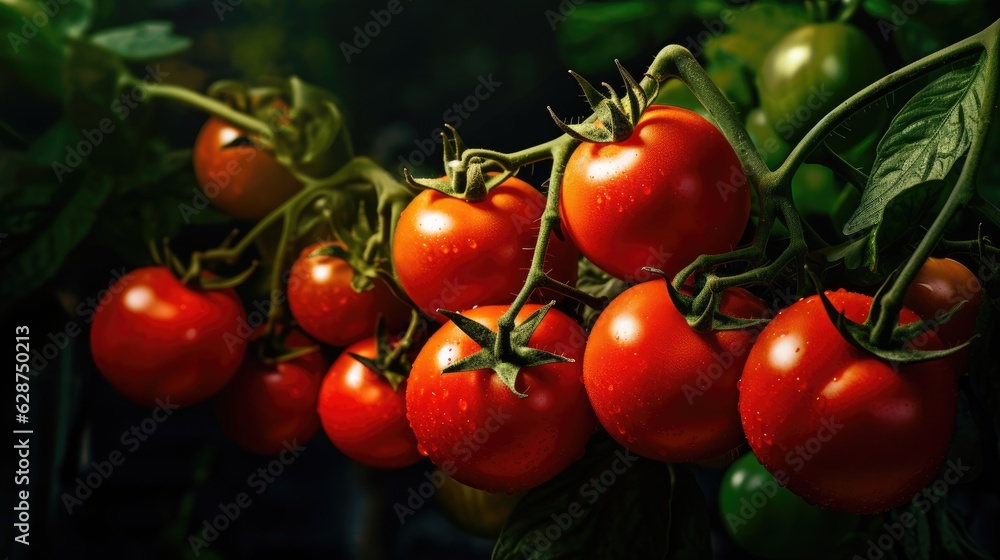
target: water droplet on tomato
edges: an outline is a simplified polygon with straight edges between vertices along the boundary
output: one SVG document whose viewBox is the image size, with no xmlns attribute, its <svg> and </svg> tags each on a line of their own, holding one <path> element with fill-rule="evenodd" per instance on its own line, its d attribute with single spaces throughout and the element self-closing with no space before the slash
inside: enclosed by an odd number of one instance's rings
<svg viewBox="0 0 1000 560">
<path fill-rule="evenodd" d="M 611 392 L 615 389 L 614 388 L 613 384 L 609 384 L 607 387 L 607 389 L 610 393 Z"/>
<path fill-rule="evenodd" d="M 447 389 L 443 389 L 442 394 L 443 397 L 448 397 L 449 393 Z"/>
<path fill-rule="evenodd" d="M 468 410 L 467 409 L 467 402 L 463 399 L 460 398 L 458 401 L 458 408 L 462 411 Z"/>
<path fill-rule="evenodd" d="M 428 452 L 427 451 L 423 446 L 423 445 L 418 442 L 417 447 L 418 452 L 422 455 L 424 456 L 428 456 Z"/>
<path fill-rule="evenodd" d="M 625 435 L 626 434 L 626 430 L 624 425 L 619 422 L 616 422 L 616 428 L 621 435 Z"/>
<path fill-rule="evenodd" d="M 648 186 L 643 184 L 642 189 L 643 194 L 647 195 L 651 195 L 652 191 L 652 189 Z"/>
<path fill-rule="evenodd" d="M 469 239 L 468 241 L 468 245 L 470 248 L 471 249 L 476 249 L 477 247 L 478 246 L 476 241 L 472 239 Z"/>
</svg>

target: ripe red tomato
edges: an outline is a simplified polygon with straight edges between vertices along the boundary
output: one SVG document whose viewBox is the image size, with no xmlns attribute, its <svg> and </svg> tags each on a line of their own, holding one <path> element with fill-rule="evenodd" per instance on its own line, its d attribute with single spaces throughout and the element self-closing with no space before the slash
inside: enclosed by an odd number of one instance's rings
<svg viewBox="0 0 1000 560">
<path fill-rule="evenodd" d="M 423 457 L 417 450 L 417 441 L 407 421 L 405 395 L 407 384 L 404 380 L 395 391 L 387 380 L 352 357 L 351 353 L 374 360 L 377 356 L 376 342 L 373 337 L 352 344 L 335 360 L 321 386 L 318 408 L 324 431 L 338 449 L 353 460 L 366 465 L 379 468 L 401 468 L 418 462 Z"/>
<path fill-rule="evenodd" d="M 388 287 L 381 279 L 377 279 L 372 289 L 359 293 L 354 291 L 351 286 L 354 270 L 345 260 L 334 256 L 308 257 L 319 248 L 337 243 L 329 241 L 314 244 L 304 249 L 292 267 L 287 288 L 288 301 L 293 316 L 301 328 L 314 338 L 333 346 L 346 346 L 359 340 L 373 336 L 378 314 L 384 315 L 389 332 L 404 329 L 410 316 L 409 307 L 393 295 Z"/>
<path fill-rule="evenodd" d="M 727 252 L 737 245 L 749 219 L 750 193 L 741 164 L 725 138 L 710 122 L 693 112 L 676 107 L 653 105 L 641 117 L 631 137 L 619 143 L 583 143 L 574 152 L 566 165 L 560 207 L 563 230 L 587 258 L 612 275 L 628 281 L 645 281 L 650 276 L 640 269 L 649 265 L 673 275 L 700 255 Z"/>
<path fill-rule="evenodd" d="M 422 451 L 444 472 L 464 484 L 491 492 L 513 492 L 530 489 L 550 479 L 583 454 L 586 442 L 593 433 L 596 423 L 582 383 L 580 361 L 587 336 L 571 318 L 555 310 L 549 310 L 529 340 L 530 346 L 571 358 L 576 362 L 547 364 L 523 369 L 518 376 L 517 389 L 528 397 L 519 399 L 491 369 L 441 374 L 449 364 L 479 351 L 481 347 L 449 321 L 432 335 L 415 360 L 410 375 L 406 398 L 409 419 Z M 464 312 L 465 316 L 493 330 L 508 306 L 483 306 Z M 529 304 L 517 316 L 518 325 L 541 306 Z"/>
<path fill-rule="evenodd" d="M 967 301 L 946 323 L 939 325 L 937 335 L 946 346 L 951 347 L 965 343 L 975 335 L 976 319 L 983 300 L 981 284 L 976 276 L 962 264 L 951 259 L 940 259 L 931 257 L 926 260 L 904 296 L 904 305 L 925 320 L 940 318 L 962 301 Z M 952 356 L 958 374 L 964 373 L 968 360 L 968 349 L 962 349 Z"/>
<path fill-rule="evenodd" d="M 397 274 L 406 293 L 426 313 L 440 322 L 447 320 L 435 309 L 460 310 L 479 305 L 511 303 L 526 279 L 537 237 L 539 221 L 547 199 L 523 180 L 510 178 L 490 192 L 482 201 L 470 202 L 425 189 L 403 211 L 396 228 L 392 252 Z M 574 247 L 552 235 L 549 240 L 545 268 L 558 280 L 571 284 L 576 281 L 577 253 Z"/>
<path fill-rule="evenodd" d="M 209 200 L 226 214 L 241 220 L 258 220 L 268 215 L 302 188 L 302 184 L 270 154 L 255 145 L 243 130 L 217 117 L 211 117 L 201 129 L 195 143 L 193 156 L 195 175 L 199 185 Z"/>
<path fill-rule="evenodd" d="M 879 513 L 904 503 L 933 478 L 950 442 L 955 417 L 957 388 L 951 364 L 946 360 L 909 364 L 891 364 L 853 346 L 841 337 L 825 312 L 819 296 L 811 296 L 780 312 L 761 333 L 749 355 L 742 378 L 739 406 L 744 430 L 754 453 L 775 477 L 798 495 L 825 508 L 857 514 Z M 833 304 L 851 320 L 859 322 L 866 320 L 872 300 L 869 296 L 841 291 L 826 293 Z M 925 333 L 926 344 L 916 341 L 910 345 L 926 350 L 944 348 L 935 333 Z M 901 324 L 918 320 L 917 315 L 905 308 L 900 315 Z"/>
<path fill-rule="evenodd" d="M 213 400 L 215 415 L 224 433 L 238 445 L 252 452 L 262 454 L 276 454 L 295 442 L 303 443 L 311 439 L 321 427 L 317 409 L 317 402 L 321 381 L 328 368 L 328 362 L 319 350 L 291 360 L 274 364 L 264 363 L 258 356 L 248 355 L 234 378 Z M 291 331 L 285 341 L 285 345 L 289 350 L 317 346 L 314 342 L 298 331 Z"/>
<path fill-rule="evenodd" d="M 638 454 L 655 460 L 686 462 L 712 459 L 738 447 L 744 439 L 738 408 L 738 381 L 757 330 L 731 330 L 700 333 L 691 329 L 674 306 L 663 281 L 651 281 L 630 288 L 614 299 L 598 318 L 590 333 L 583 362 L 583 378 L 590 401 L 602 425 L 621 445 Z M 732 289 L 723 294 L 720 310 L 729 315 L 744 318 L 764 317 L 765 303 L 743 289 Z"/>
<path fill-rule="evenodd" d="M 91 351 L 98 369 L 112 386 L 129 399 L 144 406 L 157 406 L 158 398 L 182 406 L 196 403 L 214 394 L 230 380 L 243 360 L 247 340 L 239 334 L 246 325 L 245 311 L 235 292 L 231 289 L 202 291 L 185 286 L 165 266 L 154 266 L 135 270 L 118 281 L 110 290 L 115 297 L 97 309 L 93 319 L 90 336 Z"/>
</svg>

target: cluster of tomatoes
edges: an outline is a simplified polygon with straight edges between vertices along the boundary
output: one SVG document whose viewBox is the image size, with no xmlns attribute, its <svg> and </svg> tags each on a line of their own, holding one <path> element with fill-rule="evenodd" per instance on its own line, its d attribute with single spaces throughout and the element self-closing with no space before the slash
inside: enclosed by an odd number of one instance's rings
<svg viewBox="0 0 1000 560">
<path fill-rule="evenodd" d="M 411 309 L 379 278 L 368 292 L 352 290 L 353 266 L 337 256 L 311 256 L 331 240 L 304 247 L 288 274 L 287 301 L 293 320 L 278 333 L 285 359 L 255 349 L 260 330 L 248 324 L 246 310 L 233 289 L 205 290 L 184 284 L 165 266 L 142 268 L 122 279 L 120 294 L 96 313 L 90 346 L 99 371 L 122 395 L 147 406 L 166 399 L 183 406 L 212 398 L 223 431 L 244 448 L 263 454 L 279 452 L 286 442 L 310 440 L 321 428 L 342 452 L 362 464 L 383 468 L 405 467 L 426 458 L 459 482 L 490 492 L 519 492 L 543 484 L 581 456 L 598 426 L 635 454 L 664 462 L 699 462 L 728 454 L 748 441 L 753 453 L 782 486 L 825 509 L 870 514 L 901 504 L 931 480 L 949 444 L 955 411 L 956 379 L 964 369 L 964 354 L 910 366 L 889 363 L 848 344 L 831 322 L 818 295 L 806 298 L 776 312 L 751 292 L 736 287 L 723 293 L 719 311 L 734 318 L 771 319 L 765 328 L 696 332 L 674 305 L 663 280 L 643 270 L 653 266 L 671 277 L 699 256 L 733 250 L 749 221 L 751 194 L 738 158 L 721 133 L 705 118 L 682 108 L 653 105 L 641 116 L 631 137 L 618 143 L 579 145 L 564 168 L 559 227 L 550 238 L 543 268 L 551 278 L 573 286 L 580 254 L 616 278 L 635 284 L 610 302 L 587 333 L 569 313 L 531 302 L 521 309 L 515 324 L 534 323 L 526 346 L 571 359 L 520 368 L 510 388 L 492 368 L 445 374 L 444 369 L 479 352 L 527 278 L 546 197 L 526 182 L 512 177 L 475 202 L 422 190 L 403 212 L 394 230 L 392 261 L 399 283 L 411 302 L 436 325 L 421 346 L 405 350 L 410 372 L 373 369 L 386 349 L 374 335 L 380 315 L 391 334 L 404 331 Z M 968 300 L 958 316 L 909 344 L 928 350 L 957 345 L 972 337 L 980 293 L 974 274 L 955 261 L 931 259 L 910 289 L 900 323 L 933 318 Z M 873 302 L 869 296 L 840 290 L 825 295 L 849 320 L 864 321 Z M 482 327 L 478 342 L 440 311 L 458 311 Z M 331 366 L 320 352 L 305 352 L 318 343 L 344 349 Z M 535 302 L 553 299 L 555 294 L 539 293 Z M 272 169 L 261 189 L 280 172 Z"/>
</svg>

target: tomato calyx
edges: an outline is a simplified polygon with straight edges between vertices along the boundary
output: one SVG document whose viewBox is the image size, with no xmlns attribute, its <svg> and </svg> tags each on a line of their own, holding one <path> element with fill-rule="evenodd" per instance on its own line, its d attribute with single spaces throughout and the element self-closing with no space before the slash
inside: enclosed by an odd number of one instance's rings
<svg viewBox="0 0 1000 560">
<path fill-rule="evenodd" d="M 517 376 L 521 369 L 546 364 L 560 362 L 573 362 L 574 360 L 536 348 L 529 347 L 528 342 L 535 330 L 555 303 L 554 301 L 541 307 L 511 331 L 508 345 L 503 345 L 498 334 L 483 325 L 456 312 L 440 309 L 436 310 L 447 317 L 464 333 L 482 348 L 478 352 L 458 360 L 444 369 L 442 373 L 447 374 L 488 369 L 494 370 L 506 387 L 519 398 L 528 397 L 516 388 Z"/>
<path fill-rule="evenodd" d="M 297 174 L 313 178 L 325 177 L 344 165 L 353 155 L 353 147 L 342 115 L 332 95 L 323 89 L 308 84 L 293 76 L 287 80 L 261 87 L 253 87 L 241 82 L 225 80 L 214 83 L 208 90 L 209 96 L 222 100 L 238 111 L 251 115 L 264 123 L 270 134 L 249 136 L 249 140 L 255 145 L 273 154 L 279 162 Z"/>
<path fill-rule="evenodd" d="M 402 339 L 394 342 L 389 339 L 384 316 L 379 315 L 375 330 L 376 358 L 372 359 L 352 352 L 347 352 L 351 357 L 382 377 L 390 384 L 395 392 L 409 375 L 412 364 L 409 354 L 409 350 L 413 347 L 416 328 L 420 321 L 419 314 L 413 310 L 409 327 Z"/>
<path fill-rule="evenodd" d="M 847 318 L 830 300 L 815 274 L 807 268 L 807 272 L 816 288 L 824 309 L 834 326 L 844 339 L 855 347 L 884 360 L 900 364 L 917 363 L 936 360 L 950 356 L 970 345 L 971 340 L 956 346 L 939 350 L 917 350 L 906 345 L 922 334 L 937 332 L 939 325 L 946 323 L 966 302 L 962 301 L 940 317 L 894 326 L 889 341 L 882 345 L 873 340 L 873 329 L 884 301 L 886 291 L 896 276 L 896 273 L 890 275 L 874 296 L 867 320 L 863 323 L 858 323 Z"/>
<path fill-rule="evenodd" d="M 455 128 L 449 124 L 444 124 L 446 131 L 440 132 L 443 148 L 443 162 L 446 176 L 438 178 L 414 178 L 405 167 L 403 171 L 406 182 L 415 188 L 435 190 L 451 197 L 474 202 L 484 199 L 489 191 L 513 176 L 515 172 L 504 166 L 501 162 L 477 156 L 471 157 L 466 163 L 463 155 L 467 148 Z"/>
<path fill-rule="evenodd" d="M 648 97 L 642 88 L 616 58 L 615 63 L 625 84 L 625 99 L 619 97 L 612 86 L 606 83 L 601 83 L 610 93 L 606 97 L 584 78 L 572 70 L 569 71 L 579 84 L 595 116 L 579 124 L 569 124 L 557 117 L 550 106 L 548 111 L 558 127 L 569 136 L 582 142 L 610 143 L 623 141 L 631 136 L 642 114 L 656 95 Z"/>
<path fill-rule="evenodd" d="M 184 285 L 202 290 L 223 290 L 237 287 L 246 281 L 256 270 L 259 266 L 259 261 L 254 259 L 247 268 L 231 277 L 221 277 L 203 270 L 199 258 L 194 257 L 186 267 L 169 247 L 169 238 L 162 239 L 162 254 L 153 240 L 149 239 L 151 257 L 155 264 L 167 268 Z M 235 230 L 224 243 L 229 242 L 236 234 Z"/>
<path fill-rule="evenodd" d="M 754 327 L 768 322 L 769 318 L 738 318 L 727 315 L 719 311 L 722 296 L 714 291 L 707 291 L 707 300 L 701 300 L 705 303 L 699 303 L 699 299 L 694 296 L 684 293 L 674 287 L 668 275 L 661 270 L 651 267 L 645 267 L 641 270 L 662 276 L 669 296 L 674 306 L 685 318 L 689 326 L 697 332 L 706 332 L 726 330 L 741 330 Z"/>
</svg>

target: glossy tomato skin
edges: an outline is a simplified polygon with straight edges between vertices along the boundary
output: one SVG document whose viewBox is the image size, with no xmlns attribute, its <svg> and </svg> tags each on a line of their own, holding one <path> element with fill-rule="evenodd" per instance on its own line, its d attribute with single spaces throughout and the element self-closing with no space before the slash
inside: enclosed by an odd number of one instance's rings
<svg viewBox="0 0 1000 560">
<path fill-rule="evenodd" d="M 335 446 L 348 457 L 362 464 L 378 468 L 400 468 L 414 464 L 424 458 L 417 450 L 417 442 L 406 418 L 405 380 L 395 391 L 386 379 L 353 358 L 350 353 L 373 359 L 378 355 L 374 337 L 351 344 L 336 360 L 323 380 L 318 406 L 318 410 L 324 430 Z"/>
<path fill-rule="evenodd" d="M 241 220 L 258 220 L 266 216 L 301 189 L 303 185 L 270 154 L 254 145 L 243 130 L 217 117 L 211 117 L 201 129 L 195 143 L 193 156 L 195 173 L 198 184 L 212 203 L 228 215 Z M 244 142 L 232 143 L 243 137 Z"/>
<path fill-rule="evenodd" d="M 822 558 L 859 523 L 857 517 L 837 512 L 828 511 L 808 503 L 786 488 L 764 468 L 752 453 L 746 453 L 729 468 L 723 478 L 719 495 L 720 512 L 726 531 L 741 548 L 759 557 L 776 560 L 795 560 L 805 558 Z"/>
<path fill-rule="evenodd" d="M 402 212 L 394 236 L 393 259 L 400 282 L 408 295 L 423 311 L 439 322 L 447 320 L 435 310 L 439 308 L 455 311 L 482 305 L 511 303 L 526 279 L 536 241 L 540 218 L 547 199 L 527 183 L 516 178 L 509 178 L 479 202 L 468 202 L 430 190 L 424 190 Z M 549 239 L 545 268 L 555 279 L 571 284 L 576 281 L 577 253 L 572 244 L 561 240 L 553 234 Z"/>
<path fill-rule="evenodd" d="M 287 289 L 289 304 L 292 314 L 301 328 L 314 338 L 333 346 L 346 346 L 357 341 L 373 336 L 378 315 L 382 314 L 386 318 L 387 328 L 392 332 L 404 329 L 409 317 L 409 307 L 395 296 L 381 279 L 376 280 L 372 289 L 362 292 L 355 292 L 350 285 L 354 272 L 346 260 L 333 256 L 308 257 L 316 249 L 336 243 L 327 241 L 314 244 L 304 249 L 292 266 Z"/>
<path fill-rule="evenodd" d="M 99 371 L 116 390 L 129 399 L 143 406 L 158 406 L 160 401 L 184 406 L 196 403 L 216 393 L 231 379 L 243 360 L 247 341 L 241 332 L 247 327 L 244 307 L 233 290 L 196 290 L 183 285 L 165 266 L 154 266 L 134 270 L 112 286 L 113 299 L 98 309 L 93 318 L 90 336 L 91 352 Z"/>
<path fill-rule="evenodd" d="M 630 288 L 614 299 L 598 318 L 590 333 L 583 362 L 583 379 L 589 399 L 601 424 L 620 444 L 639 455 L 656 460 L 682 462 L 712 459 L 739 446 L 744 439 L 738 408 L 738 382 L 756 333 L 753 329 L 699 333 L 691 329 L 672 303 L 663 281 L 650 281 Z M 724 292 L 720 310 L 724 313 L 743 318 L 764 317 L 766 313 L 764 302 L 741 288 Z"/>
<path fill-rule="evenodd" d="M 693 112 L 676 107 L 652 105 L 643 114 L 630 138 L 618 143 L 582 143 L 571 155 L 565 170 L 560 207 L 563 230 L 584 255 L 605 271 L 626 281 L 644 281 L 651 277 L 641 268 L 649 266 L 674 274 L 702 254 L 723 253 L 736 247 L 747 224 L 750 211 L 750 191 L 740 162 L 724 137 L 710 122 Z"/>
<path fill-rule="evenodd" d="M 930 257 L 923 265 L 904 296 L 904 305 L 925 320 L 939 318 L 963 301 L 967 302 L 949 320 L 938 327 L 937 334 L 944 344 L 949 347 L 960 345 L 971 339 L 975 334 L 976 319 L 983 300 L 981 283 L 975 275 L 964 265 L 952 259 Z M 964 367 L 968 354 L 967 349 L 957 352 L 958 364 Z"/>
<path fill-rule="evenodd" d="M 329 365 L 320 350 L 290 360 L 268 365 L 255 355 L 248 355 L 230 383 L 213 398 L 213 406 L 217 420 L 224 433 L 239 446 L 254 453 L 269 455 L 276 454 L 290 446 L 307 442 L 317 433 L 320 427 L 317 404 L 321 381 Z M 291 331 L 283 344 L 290 350 L 318 346 L 315 342 L 298 331 Z"/>
<path fill-rule="evenodd" d="M 894 366 L 851 345 L 841 337 L 825 312 L 818 296 L 811 296 L 780 312 L 763 330 L 750 353 L 741 381 L 739 406 L 744 430 L 755 455 L 779 480 L 787 477 L 787 487 L 802 497 L 825 508 L 856 514 L 878 513 L 904 503 L 933 478 L 951 440 L 955 414 L 957 389 L 952 365 L 946 360 Z M 865 321 L 872 302 L 869 296 L 841 291 L 826 293 L 835 307 L 855 322 Z M 931 332 L 910 344 L 925 350 L 943 348 L 941 341 Z M 903 308 L 899 319 L 905 324 L 919 319 L 913 312 Z"/>
<path fill-rule="evenodd" d="M 460 482 L 488 492 L 515 492 L 532 488 L 550 479 L 583 454 L 586 442 L 593 433 L 596 423 L 581 381 L 581 364 L 586 335 L 572 319 L 556 310 L 549 310 L 529 341 L 529 346 L 549 351 L 576 360 L 570 363 L 555 363 L 521 369 L 516 387 L 528 397 L 518 399 L 491 369 L 441 375 L 450 363 L 479 351 L 480 347 L 449 321 L 430 337 L 413 364 L 406 396 L 408 416 L 421 447 L 434 464 Z M 464 312 L 465 316 L 495 331 L 498 318 L 506 311 L 507 306 L 483 306 Z M 540 306 L 530 303 L 517 316 L 518 325 Z"/>
</svg>

